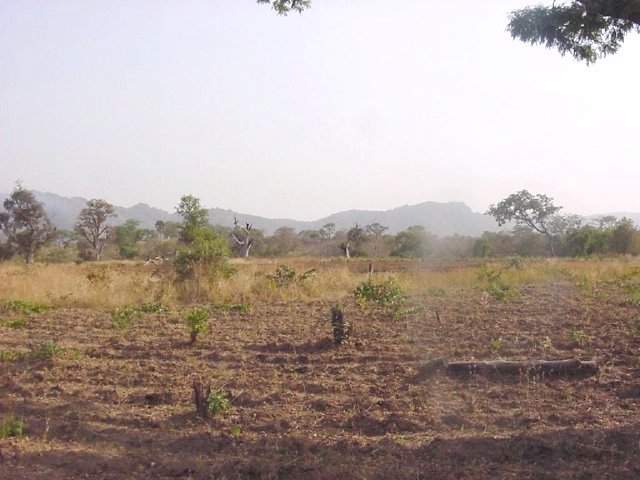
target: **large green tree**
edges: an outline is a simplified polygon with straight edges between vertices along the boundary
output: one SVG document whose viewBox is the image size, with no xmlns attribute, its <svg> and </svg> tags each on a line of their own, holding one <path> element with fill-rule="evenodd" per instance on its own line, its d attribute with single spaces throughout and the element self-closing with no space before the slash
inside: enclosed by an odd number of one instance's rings
<svg viewBox="0 0 640 480">
<path fill-rule="evenodd" d="M 556 49 L 563 55 L 569 53 L 576 59 L 591 63 L 606 55 L 616 53 L 624 41 L 627 32 L 640 32 L 640 0 L 575 0 L 567 2 L 554 2 L 550 5 L 536 5 L 512 12 L 507 29 L 514 38 L 530 44 L 540 44 Z"/>
<path fill-rule="evenodd" d="M 47 217 L 43 204 L 37 200 L 34 194 L 18 183 L 9 198 L 5 199 L 3 205 L 5 211 L 0 213 L 0 229 L 6 237 L 8 246 L 11 253 L 16 251 L 25 258 L 27 264 L 33 263 L 35 254 L 39 248 L 53 238 L 55 229 Z"/>
<path fill-rule="evenodd" d="M 554 238 L 556 234 L 556 223 L 553 217 L 563 208 L 553 205 L 553 199 L 545 195 L 539 194 L 534 195 L 526 190 L 522 190 L 518 192 L 510 195 L 496 205 L 491 205 L 486 213 L 493 216 L 500 226 L 510 222 L 515 221 L 517 225 L 524 225 L 543 235 L 547 238 L 551 254 L 555 256 Z"/>
<path fill-rule="evenodd" d="M 185 195 L 181 197 L 179 205 L 176 208 L 176 213 L 182 216 L 183 220 L 180 230 L 180 239 L 186 243 L 191 243 L 197 230 L 209 225 L 207 209 L 201 206 L 200 199 L 192 195 Z"/>
</svg>

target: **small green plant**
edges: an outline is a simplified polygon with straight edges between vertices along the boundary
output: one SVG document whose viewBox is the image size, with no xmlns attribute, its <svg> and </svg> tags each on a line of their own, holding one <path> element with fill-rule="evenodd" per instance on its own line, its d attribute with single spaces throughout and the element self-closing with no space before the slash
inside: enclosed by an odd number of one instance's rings
<svg viewBox="0 0 640 480">
<path fill-rule="evenodd" d="M 293 283 L 295 279 L 296 273 L 295 269 L 286 265 L 280 265 L 273 274 L 267 275 L 267 278 L 273 280 L 275 284 L 279 287 L 287 286 Z"/>
<path fill-rule="evenodd" d="M 476 275 L 479 280 L 488 282 L 489 284 L 494 283 L 499 281 L 502 274 L 502 271 L 498 269 L 492 269 L 485 265 L 481 267 L 478 271 Z"/>
<path fill-rule="evenodd" d="M 142 313 L 162 313 L 168 311 L 167 307 L 160 302 L 152 302 L 150 303 L 145 303 L 137 307 L 137 310 Z"/>
<path fill-rule="evenodd" d="M 280 265 L 273 274 L 266 275 L 267 277 L 274 282 L 277 287 L 281 287 L 288 286 L 296 282 L 301 283 L 314 278 L 316 273 L 316 269 L 310 269 L 299 275 L 296 273 L 295 269 L 286 265 Z"/>
<path fill-rule="evenodd" d="M 587 337 L 584 331 L 580 330 L 575 330 L 571 331 L 570 336 L 571 340 L 580 346 L 584 344 L 587 339 Z"/>
<path fill-rule="evenodd" d="M 242 429 L 241 426 L 237 425 L 234 425 L 230 427 L 228 431 L 229 435 L 234 436 L 238 436 L 242 433 Z"/>
<path fill-rule="evenodd" d="M 28 320 L 25 318 L 18 318 L 20 319 L 10 320 L 6 321 L 3 325 L 8 328 L 19 330 L 24 329 L 28 326 Z"/>
<path fill-rule="evenodd" d="M 394 280 L 390 278 L 386 281 L 381 283 L 376 283 L 371 279 L 361 283 L 354 291 L 356 300 L 361 307 L 368 303 L 382 307 L 388 313 L 396 315 L 401 311 L 405 297 L 400 287 L 396 284 Z"/>
<path fill-rule="evenodd" d="M 206 333 L 208 328 L 207 321 L 209 314 L 208 308 L 204 307 L 194 307 L 194 308 L 187 310 L 185 314 L 185 320 L 192 344 L 196 343 L 198 335 Z"/>
<path fill-rule="evenodd" d="M 548 336 L 544 336 L 539 342 L 540 347 L 546 350 L 552 347 L 552 341 L 550 337 Z"/>
<path fill-rule="evenodd" d="M 140 316 L 140 310 L 134 306 L 127 305 L 125 306 L 116 308 L 111 312 L 111 316 L 113 320 L 114 325 L 117 329 L 122 330 L 130 326 L 134 319 Z"/>
<path fill-rule="evenodd" d="M 63 354 L 67 351 L 64 348 L 59 346 L 55 340 L 54 340 L 40 342 L 39 344 L 32 348 L 29 356 L 34 359 L 39 360 L 48 360 Z"/>
<path fill-rule="evenodd" d="M 25 352 L 5 350 L 0 350 L 0 361 L 4 361 L 9 362 L 24 360 L 27 356 Z"/>
<path fill-rule="evenodd" d="M 495 299 L 500 301 L 504 301 L 510 297 L 515 293 L 515 289 L 510 285 L 502 283 L 495 282 L 489 284 L 485 291 Z"/>
<path fill-rule="evenodd" d="M 208 412 L 211 416 L 215 416 L 224 414 L 231 408 L 231 404 L 229 396 L 226 392 L 217 391 L 209 393 L 205 400 L 205 405 Z"/>
<path fill-rule="evenodd" d="M 243 313 L 247 313 L 251 311 L 252 307 L 251 303 L 235 303 L 233 304 L 224 303 L 220 304 L 212 305 L 212 309 L 223 314 L 226 314 L 232 311 Z"/>
<path fill-rule="evenodd" d="M 502 280 L 502 271 L 498 269 L 491 269 L 484 265 L 477 273 L 477 278 L 481 281 L 486 282 L 486 286 L 480 289 L 495 299 L 500 301 L 504 301 L 510 297 L 515 293 L 515 289 L 513 287 Z"/>
<path fill-rule="evenodd" d="M 501 336 L 490 340 L 490 348 L 496 352 L 500 352 L 503 348 L 504 346 L 504 342 Z"/>
<path fill-rule="evenodd" d="M 38 303 L 19 300 L 11 300 L 4 303 L 6 309 L 25 314 L 41 313 L 49 310 L 53 307 Z"/>
<path fill-rule="evenodd" d="M 11 437 L 18 437 L 24 435 L 26 427 L 22 421 L 11 418 L 8 418 L 0 423 L 0 439 Z"/>
</svg>

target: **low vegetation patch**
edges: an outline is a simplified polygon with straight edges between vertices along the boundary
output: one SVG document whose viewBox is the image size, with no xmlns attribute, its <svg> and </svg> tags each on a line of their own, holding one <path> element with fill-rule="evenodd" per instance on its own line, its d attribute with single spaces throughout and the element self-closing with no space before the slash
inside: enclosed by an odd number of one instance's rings
<svg viewBox="0 0 640 480">
<path fill-rule="evenodd" d="M 26 425 L 21 421 L 10 417 L 0 422 L 0 439 L 12 437 L 19 437 L 24 435 L 26 429 Z"/>
<path fill-rule="evenodd" d="M 354 292 L 356 300 L 361 307 L 368 305 L 374 305 L 383 308 L 385 312 L 390 313 L 395 315 L 400 313 L 404 304 L 406 298 L 398 284 L 391 278 L 383 282 L 377 283 L 370 279 L 357 286 Z"/>
<path fill-rule="evenodd" d="M 266 275 L 267 277 L 274 282 L 277 287 L 284 287 L 296 283 L 301 283 L 306 281 L 315 277 L 316 273 L 316 269 L 310 269 L 298 275 L 295 269 L 286 265 L 280 265 L 273 274 Z"/>
<path fill-rule="evenodd" d="M 27 301 L 19 300 L 10 300 L 4 303 L 4 307 L 9 310 L 20 313 L 27 314 L 35 314 L 45 312 L 52 308 L 51 306 L 39 303 Z"/>
<path fill-rule="evenodd" d="M 138 307 L 132 306 L 123 306 L 115 309 L 111 312 L 111 316 L 113 320 L 115 328 L 121 330 L 125 329 L 130 326 L 133 321 L 140 316 L 140 311 Z"/>
<path fill-rule="evenodd" d="M 18 330 L 25 329 L 28 325 L 29 321 L 25 318 L 18 318 L 18 319 L 3 321 L 2 326 L 9 328 Z"/>
</svg>

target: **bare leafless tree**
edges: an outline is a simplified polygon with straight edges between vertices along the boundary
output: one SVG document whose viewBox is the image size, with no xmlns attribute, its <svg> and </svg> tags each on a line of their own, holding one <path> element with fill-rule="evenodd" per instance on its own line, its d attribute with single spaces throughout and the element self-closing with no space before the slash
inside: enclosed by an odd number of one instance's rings
<svg viewBox="0 0 640 480">
<path fill-rule="evenodd" d="M 253 227 L 250 223 L 246 222 L 245 226 L 241 226 L 238 221 L 238 220 L 234 214 L 234 228 L 230 234 L 235 243 L 240 247 L 242 256 L 245 258 L 249 258 L 250 251 L 253 245 L 253 238 L 251 238 L 251 231 Z"/>
</svg>

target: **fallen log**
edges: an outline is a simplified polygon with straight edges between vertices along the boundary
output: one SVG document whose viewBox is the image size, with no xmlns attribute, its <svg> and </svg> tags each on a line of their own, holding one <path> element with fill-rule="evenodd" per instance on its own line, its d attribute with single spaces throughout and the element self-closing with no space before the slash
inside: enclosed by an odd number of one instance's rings
<svg viewBox="0 0 640 480">
<path fill-rule="evenodd" d="M 539 376 L 547 375 L 584 376 L 591 376 L 598 372 L 598 367 L 596 361 L 582 361 L 576 358 L 561 360 L 535 360 L 513 361 L 498 360 L 492 361 L 470 361 L 448 362 L 446 358 L 442 357 L 432 360 L 420 368 L 413 380 L 421 381 L 441 371 L 449 376 L 459 377 L 477 374 L 487 376 L 514 375 Z"/>
</svg>

